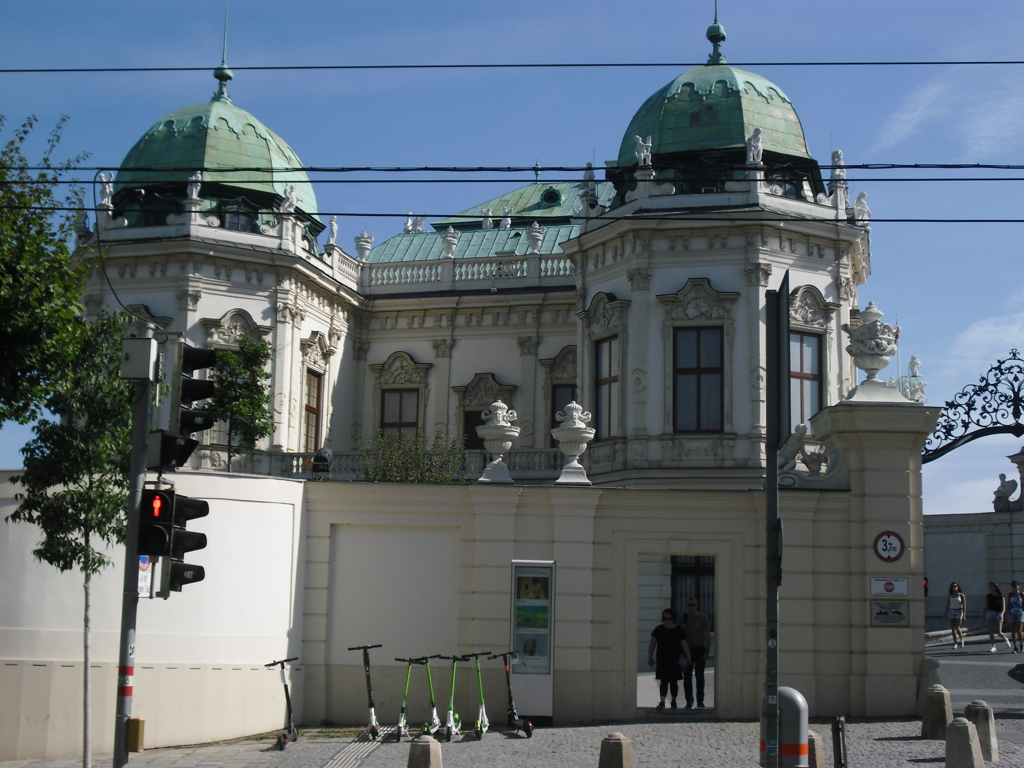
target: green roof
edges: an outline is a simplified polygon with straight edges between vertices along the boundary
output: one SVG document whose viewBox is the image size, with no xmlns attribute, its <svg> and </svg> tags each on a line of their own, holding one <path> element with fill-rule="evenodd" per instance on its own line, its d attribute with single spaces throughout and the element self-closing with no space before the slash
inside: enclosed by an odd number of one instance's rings
<svg viewBox="0 0 1024 768">
<path fill-rule="evenodd" d="M 687 70 L 647 99 L 633 117 L 623 137 L 618 158 L 619 167 L 637 165 L 635 136 L 652 137 L 652 155 L 742 147 L 755 128 L 762 127 L 762 146 L 764 150 L 811 159 L 801 123 L 791 102 L 780 88 L 759 75 L 726 65 L 706 65 Z"/>
<path fill-rule="evenodd" d="M 536 182 L 518 188 L 510 192 L 461 212 L 458 216 L 432 222 L 433 228 L 443 230 L 450 226 L 457 228 L 462 226 L 478 227 L 484 216 L 484 211 L 489 208 L 496 227 L 502 217 L 504 208 L 512 208 L 512 219 L 526 219 L 543 223 L 545 219 L 559 218 L 566 219 L 579 216 L 582 205 L 580 201 L 581 182 Z M 611 182 L 595 182 L 595 190 L 599 204 L 607 206 L 616 192 Z"/>
<path fill-rule="evenodd" d="M 168 168 L 172 171 L 121 170 L 117 175 L 115 189 L 149 184 L 186 183 L 189 175 L 198 169 L 256 168 L 262 170 L 234 172 L 203 171 L 203 183 L 217 183 L 248 192 L 285 196 L 287 186 L 294 185 L 299 198 L 297 207 L 308 214 L 316 215 L 318 208 L 315 194 L 305 171 L 286 171 L 303 165 L 287 143 L 248 112 L 233 105 L 226 98 L 218 100 L 177 110 L 161 118 L 139 139 L 122 161 L 121 168 Z"/>
<path fill-rule="evenodd" d="M 445 257 L 442 245 L 441 232 L 425 232 L 413 234 L 399 234 L 382 243 L 371 250 L 366 259 L 370 263 L 384 263 L 426 261 Z M 501 252 L 513 252 L 524 256 L 528 250 L 525 227 L 506 229 L 475 229 L 463 231 L 453 257 L 459 259 L 489 257 Z M 545 237 L 538 251 L 542 254 L 561 254 L 560 243 L 578 236 L 580 228 L 577 224 L 546 225 Z"/>
</svg>

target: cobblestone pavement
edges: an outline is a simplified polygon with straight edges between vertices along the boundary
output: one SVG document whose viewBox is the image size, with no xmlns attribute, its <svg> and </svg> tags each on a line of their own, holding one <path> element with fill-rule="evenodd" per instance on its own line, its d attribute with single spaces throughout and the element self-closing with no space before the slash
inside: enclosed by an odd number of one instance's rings
<svg viewBox="0 0 1024 768">
<path fill-rule="evenodd" d="M 487 733 L 479 743 L 473 735 L 441 745 L 444 768 L 597 768 L 601 741 L 610 732 L 621 732 L 631 739 L 637 768 L 737 768 L 757 766 L 758 723 L 705 721 L 699 722 L 651 722 L 537 729 L 530 740 L 501 729 Z M 301 739 L 281 753 L 273 749 L 267 741 L 150 750 L 131 757 L 130 764 L 136 768 L 397 768 L 407 766 L 410 743 L 376 742 L 350 737 L 325 739 Z M 944 742 L 920 740 L 920 721 L 908 720 L 851 722 L 847 728 L 849 763 L 856 767 L 889 768 L 944 764 Z M 82 764 L 80 758 L 43 761 L 0 762 L 0 768 L 72 768 Z M 1000 740 L 1001 765 L 1024 766 L 1024 744 Z M 832 765 L 830 726 L 826 721 L 810 725 L 825 739 L 825 765 Z M 94 768 L 109 768 L 111 761 L 109 756 L 95 756 Z"/>
</svg>

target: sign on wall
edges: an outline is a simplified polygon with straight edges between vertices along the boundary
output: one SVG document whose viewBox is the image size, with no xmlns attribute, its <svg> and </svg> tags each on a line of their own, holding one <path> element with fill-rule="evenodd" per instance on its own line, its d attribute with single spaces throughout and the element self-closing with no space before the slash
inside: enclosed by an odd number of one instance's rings
<svg viewBox="0 0 1024 768">
<path fill-rule="evenodd" d="M 513 564 L 513 646 L 518 655 L 519 663 L 512 668 L 514 674 L 551 674 L 553 565 L 527 565 Z"/>
<path fill-rule="evenodd" d="M 909 578 L 905 577 L 870 577 L 870 595 L 873 597 L 877 596 L 886 597 L 907 597 L 909 594 Z"/>
<path fill-rule="evenodd" d="M 909 626 L 909 601 L 903 600 L 871 600 L 871 627 L 898 627 Z"/>
<path fill-rule="evenodd" d="M 905 550 L 905 544 L 902 538 L 897 532 L 891 531 L 884 531 L 876 537 L 873 547 L 875 553 L 877 557 L 885 562 L 893 562 L 901 558 Z"/>
</svg>

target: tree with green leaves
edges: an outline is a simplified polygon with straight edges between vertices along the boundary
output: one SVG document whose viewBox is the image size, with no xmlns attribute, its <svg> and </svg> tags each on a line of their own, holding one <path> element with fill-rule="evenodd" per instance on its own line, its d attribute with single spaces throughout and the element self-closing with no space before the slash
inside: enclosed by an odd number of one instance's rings
<svg viewBox="0 0 1024 768">
<path fill-rule="evenodd" d="M 238 350 L 218 350 L 212 377 L 217 387 L 216 393 L 209 401 L 206 408 L 216 420 L 226 424 L 228 455 L 228 471 L 231 471 L 232 457 L 244 450 L 253 450 L 259 440 L 273 433 L 273 419 L 271 409 L 271 392 L 267 383 L 271 376 L 267 369 L 272 351 L 270 344 L 264 341 L 255 341 L 240 335 Z"/>
<path fill-rule="evenodd" d="M 16 495 L 21 504 L 6 520 L 33 523 L 40 528 L 42 539 L 32 555 L 64 572 L 76 569 L 82 573 L 84 590 L 83 767 L 90 768 L 90 578 L 112 562 L 101 549 L 124 541 L 125 536 L 132 412 L 132 390 L 130 384 L 119 377 L 120 345 L 128 315 L 104 315 L 97 321 L 72 320 L 65 337 L 66 348 L 57 388 L 44 401 L 45 407 L 57 420 L 40 419 L 33 428 L 35 437 L 23 448 L 24 472 L 10 479 L 24 490 Z"/>
<path fill-rule="evenodd" d="M 360 443 L 359 450 L 363 460 L 363 476 L 367 482 L 385 482 L 447 484 L 461 480 L 466 470 L 466 455 L 461 438 L 437 433 L 429 444 L 424 435 L 409 437 L 393 430 L 379 430 L 372 441 Z"/>
<path fill-rule="evenodd" d="M 0 370 L 0 423 L 11 419 L 26 424 L 39 415 L 42 404 L 53 391 L 73 329 L 75 316 L 82 310 L 79 302 L 88 275 L 86 266 L 74 257 L 69 243 L 75 226 L 73 212 L 53 209 L 77 209 L 82 203 L 82 190 L 74 187 L 63 198 L 58 195 L 58 184 L 85 156 L 58 163 L 54 158 L 65 119 L 50 133 L 41 161 L 30 163 L 22 152 L 35 124 L 35 118 L 29 118 L 0 149 L 0 336 L 0 349 L 5 357 Z M 5 123 L 0 115 L 0 132 Z"/>
</svg>

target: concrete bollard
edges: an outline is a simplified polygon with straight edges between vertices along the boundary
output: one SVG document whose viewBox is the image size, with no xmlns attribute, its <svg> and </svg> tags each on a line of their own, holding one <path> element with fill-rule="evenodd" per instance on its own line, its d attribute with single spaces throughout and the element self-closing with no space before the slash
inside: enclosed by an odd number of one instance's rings
<svg viewBox="0 0 1024 768">
<path fill-rule="evenodd" d="M 634 768 L 634 761 L 631 741 L 621 733 L 611 733 L 602 740 L 598 768 Z"/>
<path fill-rule="evenodd" d="M 979 744 L 977 731 L 973 723 L 964 718 L 956 718 L 947 726 L 946 733 L 945 764 L 946 768 L 984 768 L 984 762 Z"/>
<path fill-rule="evenodd" d="M 922 663 L 920 680 L 917 701 L 917 706 L 916 713 L 918 717 L 923 716 L 924 710 L 924 704 L 928 688 L 934 685 L 941 685 L 941 680 L 939 674 L 939 670 L 940 664 L 939 660 L 932 658 L 925 658 Z"/>
<path fill-rule="evenodd" d="M 926 691 L 922 721 L 921 739 L 940 740 L 946 738 L 946 727 L 953 719 L 950 695 L 948 690 L 940 685 L 932 685 Z"/>
<path fill-rule="evenodd" d="M 824 742 L 821 736 L 812 730 L 808 730 L 808 745 L 809 749 L 808 758 L 809 768 L 825 768 Z"/>
<path fill-rule="evenodd" d="M 965 709 L 965 718 L 975 725 L 983 759 L 987 762 L 994 762 L 999 760 L 998 743 L 995 728 L 993 710 L 984 700 L 974 700 Z"/>
<path fill-rule="evenodd" d="M 406 768 L 442 768 L 441 744 L 428 734 L 421 734 L 410 743 L 410 752 Z"/>
</svg>

